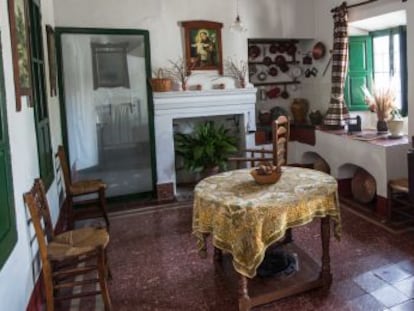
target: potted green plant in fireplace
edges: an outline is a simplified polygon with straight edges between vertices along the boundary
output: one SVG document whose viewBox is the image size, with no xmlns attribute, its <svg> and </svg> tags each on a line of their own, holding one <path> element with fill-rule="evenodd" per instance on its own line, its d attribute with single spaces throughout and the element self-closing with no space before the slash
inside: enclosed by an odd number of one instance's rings
<svg viewBox="0 0 414 311">
<path fill-rule="evenodd" d="M 218 126 L 212 121 L 208 121 L 203 123 L 198 124 L 193 132 L 188 134 L 184 133 L 175 133 L 175 149 L 177 154 L 183 157 L 184 168 L 188 171 L 196 173 L 201 173 L 205 175 L 210 175 L 221 170 L 226 170 L 229 155 L 237 151 L 237 139 L 228 132 L 230 131 L 222 125 Z"/>
</svg>

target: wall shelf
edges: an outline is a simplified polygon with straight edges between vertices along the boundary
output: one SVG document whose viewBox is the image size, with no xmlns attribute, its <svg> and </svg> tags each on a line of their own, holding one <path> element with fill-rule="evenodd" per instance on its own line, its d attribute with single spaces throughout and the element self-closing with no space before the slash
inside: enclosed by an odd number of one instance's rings
<svg viewBox="0 0 414 311">
<path fill-rule="evenodd" d="M 275 61 L 269 62 L 271 63 L 266 63 L 262 61 L 250 61 L 248 62 L 249 66 L 252 65 L 276 65 L 276 62 Z M 297 61 L 287 61 L 284 63 L 289 64 L 298 64 L 301 62 Z"/>
<path fill-rule="evenodd" d="M 253 82 L 255 86 L 260 86 L 277 85 L 287 85 L 300 84 L 300 81 L 294 80 L 292 81 L 286 81 L 268 82 Z"/>
</svg>

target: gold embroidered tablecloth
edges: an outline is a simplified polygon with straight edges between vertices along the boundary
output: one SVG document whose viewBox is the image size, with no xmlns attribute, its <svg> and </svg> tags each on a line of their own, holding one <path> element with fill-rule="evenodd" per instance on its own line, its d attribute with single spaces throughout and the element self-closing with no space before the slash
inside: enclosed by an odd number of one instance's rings
<svg viewBox="0 0 414 311">
<path fill-rule="evenodd" d="M 203 233 L 211 233 L 213 245 L 232 254 L 234 268 L 243 275 L 251 278 L 256 275 L 256 270 L 262 261 L 267 247 L 284 236 L 286 229 L 303 225 L 310 222 L 316 217 L 330 216 L 334 223 L 334 234 L 339 240 L 340 234 L 340 215 L 337 191 L 337 183 L 334 177 L 319 171 L 304 168 L 284 166 L 282 170 L 282 175 L 278 183 L 267 185 L 260 185 L 256 183 L 250 174 L 250 169 L 235 170 L 226 172 L 206 178 L 197 184 L 194 191 L 193 220 L 193 233 L 198 239 L 198 245 L 201 250 L 204 246 Z"/>
</svg>

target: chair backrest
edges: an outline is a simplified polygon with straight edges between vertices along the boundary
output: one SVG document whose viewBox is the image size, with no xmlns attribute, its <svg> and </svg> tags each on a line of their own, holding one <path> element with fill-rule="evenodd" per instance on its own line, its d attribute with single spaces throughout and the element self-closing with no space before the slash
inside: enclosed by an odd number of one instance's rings
<svg viewBox="0 0 414 311">
<path fill-rule="evenodd" d="M 71 177 L 71 175 L 68 164 L 65 150 L 63 146 L 59 145 L 58 147 L 56 156 L 59 158 L 61 170 L 62 172 L 65 186 L 65 190 L 68 195 L 68 193 L 72 182 Z"/>
<path fill-rule="evenodd" d="M 24 194 L 24 199 L 25 203 L 29 210 L 32 221 L 39 246 L 40 253 L 42 258 L 42 263 L 45 259 L 47 262 L 47 243 L 54 238 L 54 234 L 53 227 L 50 214 L 50 211 L 43 182 L 39 179 L 35 179 L 34 184 L 30 191 Z"/>
<path fill-rule="evenodd" d="M 408 182 L 409 194 L 409 198 L 411 202 L 414 202 L 414 152 L 413 150 L 409 150 L 407 154 L 408 174 Z"/>
<path fill-rule="evenodd" d="M 273 153 L 273 164 L 277 166 L 287 165 L 288 148 L 288 144 L 290 136 L 290 124 L 289 120 L 285 115 L 281 115 L 274 121 L 272 125 Z"/>
</svg>

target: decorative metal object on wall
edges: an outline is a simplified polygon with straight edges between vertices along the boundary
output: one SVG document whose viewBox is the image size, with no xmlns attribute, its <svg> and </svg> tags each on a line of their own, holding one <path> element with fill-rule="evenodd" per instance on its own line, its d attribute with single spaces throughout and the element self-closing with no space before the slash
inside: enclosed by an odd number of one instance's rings
<svg viewBox="0 0 414 311">
<path fill-rule="evenodd" d="M 32 90 L 31 75 L 31 64 L 29 32 L 29 24 L 28 5 L 27 0 L 8 0 L 8 10 L 10 25 L 10 31 L 12 51 L 15 90 L 16 102 L 16 111 L 21 111 L 21 96 L 28 96 L 28 102 L 30 107 L 31 105 Z"/>
</svg>

